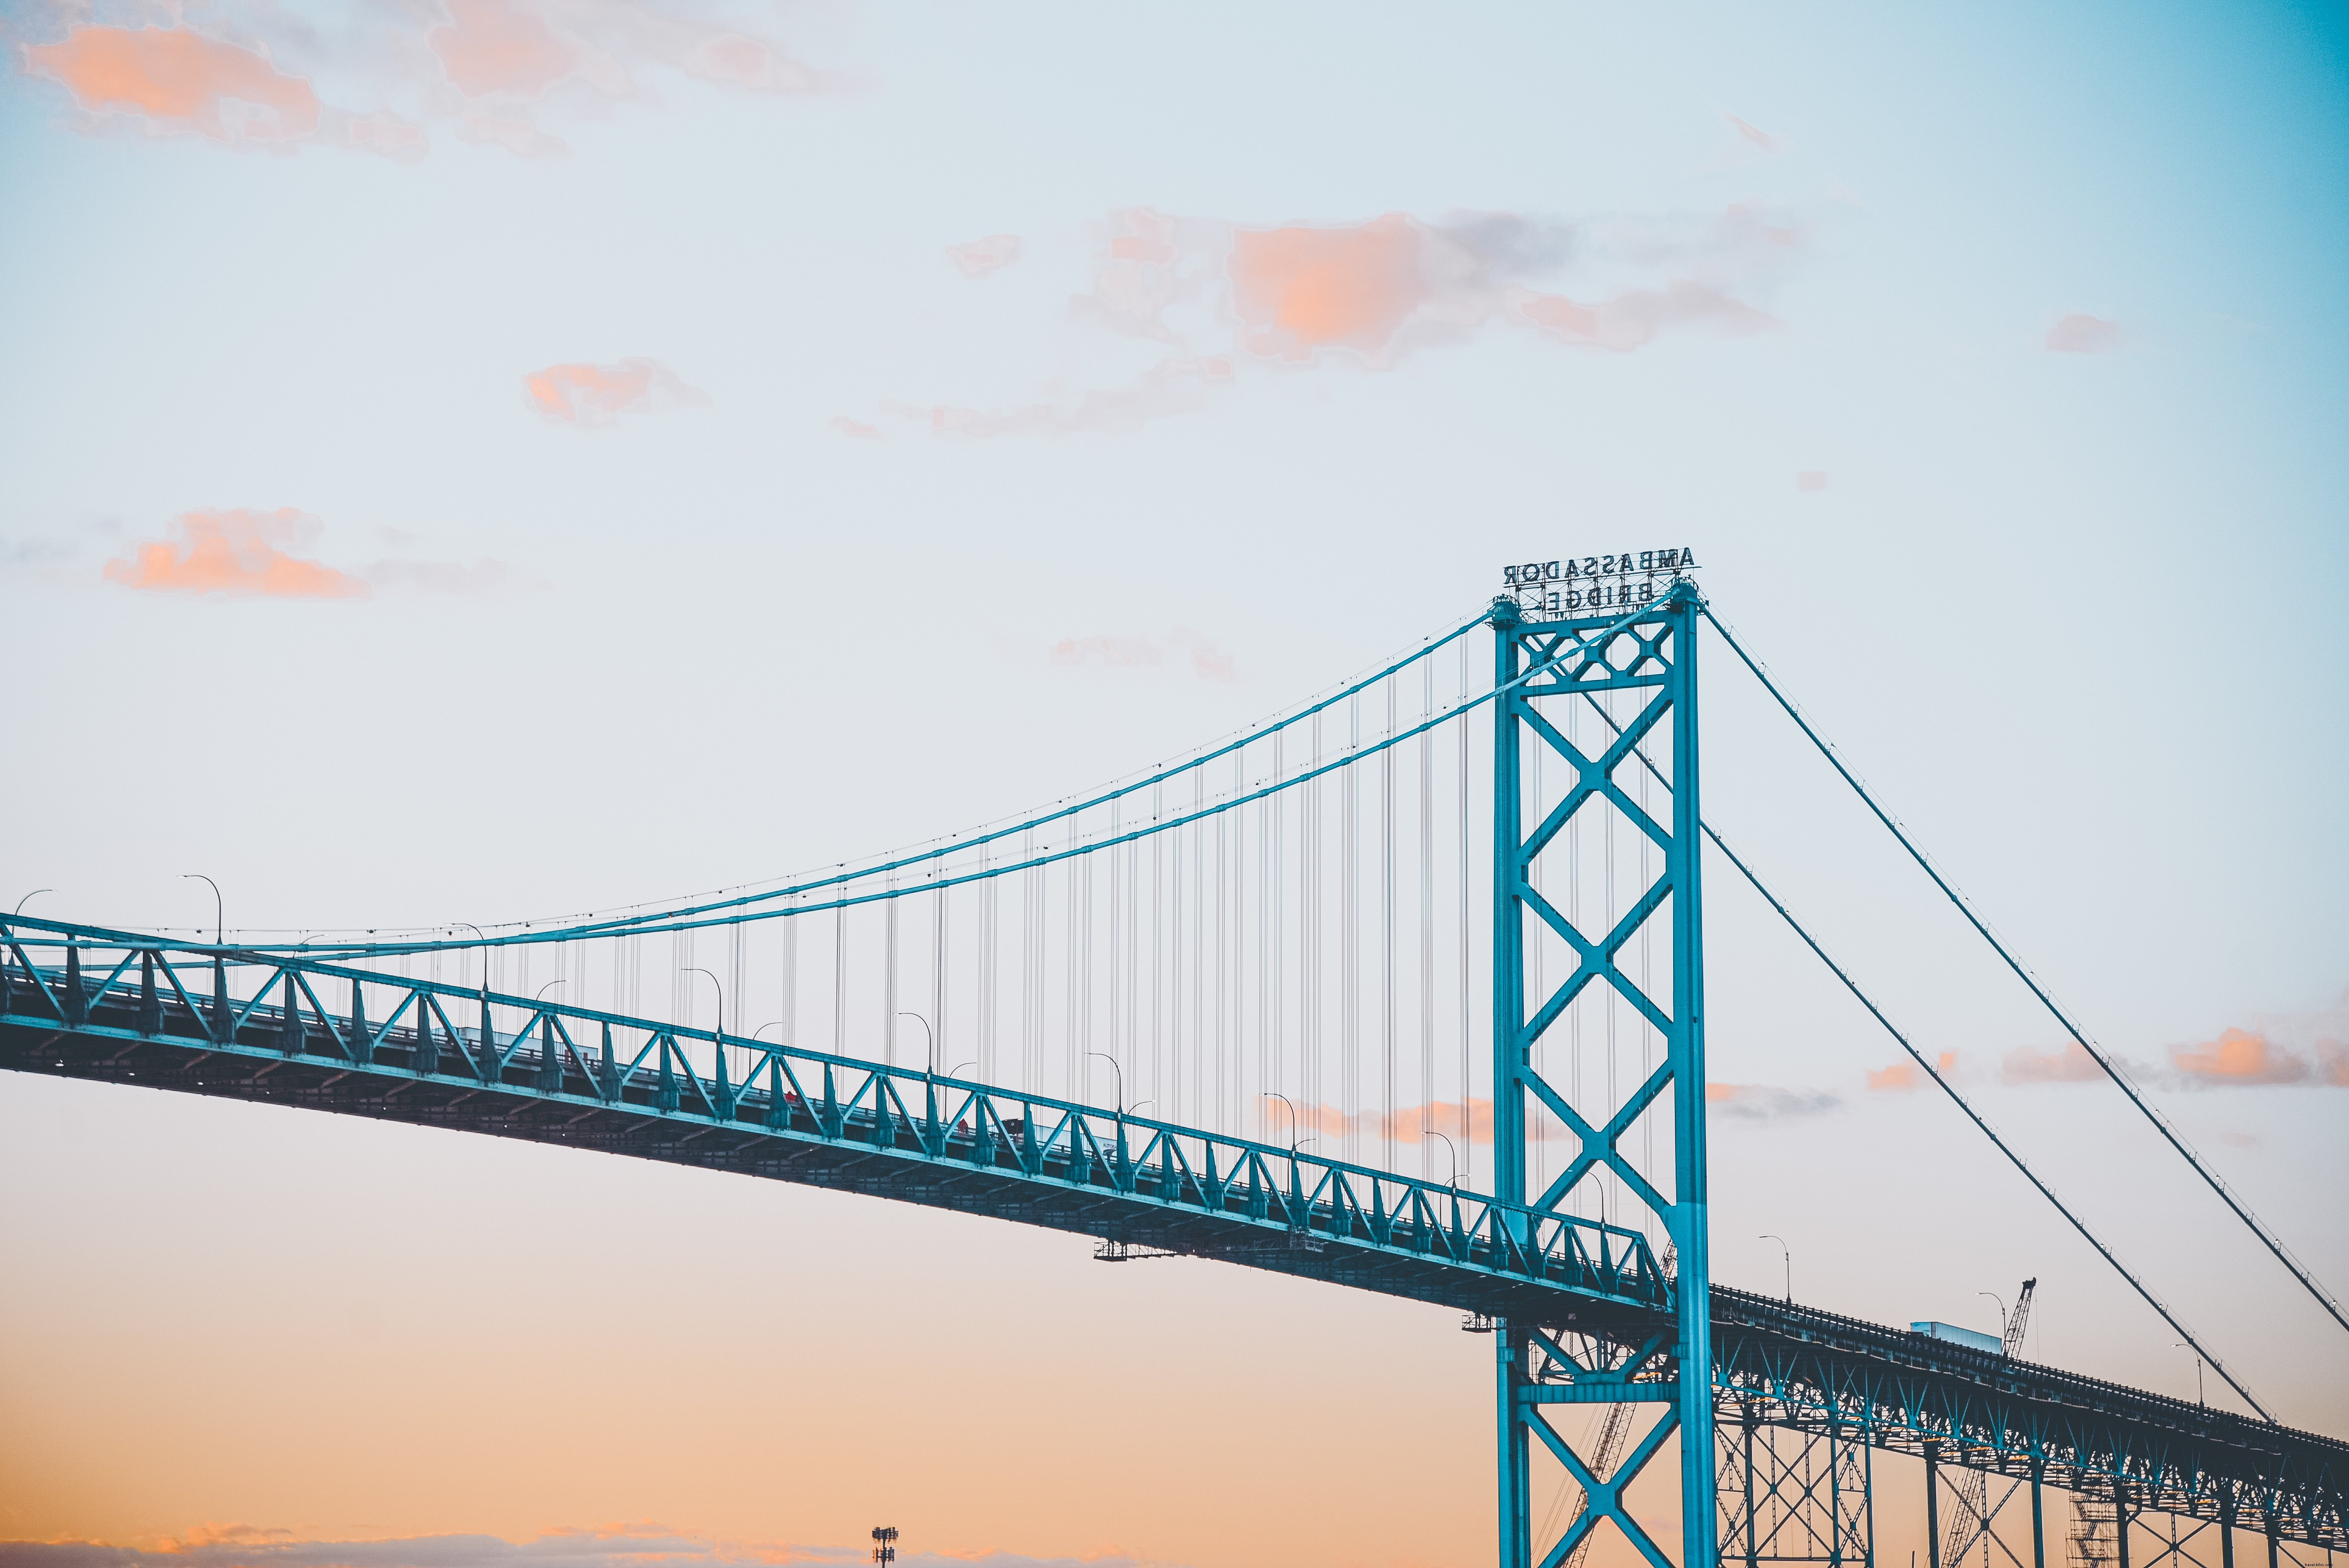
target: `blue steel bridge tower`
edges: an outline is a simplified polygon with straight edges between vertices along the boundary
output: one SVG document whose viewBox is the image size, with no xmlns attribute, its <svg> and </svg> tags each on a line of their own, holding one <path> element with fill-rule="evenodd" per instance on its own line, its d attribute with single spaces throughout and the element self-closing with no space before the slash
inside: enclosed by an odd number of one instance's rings
<svg viewBox="0 0 2349 1568">
<path fill-rule="evenodd" d="M 1629 1346 L 1557 1323 L 1495 1322 L 1501 1568 L 1536 1568 L 1530 1455 L 1538 1443 L 1582 1489 L 1586 1503 L 1540 1567 L 1565 1563 L 1591 1530 L 1609 1521 L 1658 1568 L 1717 1568 L 1704 1091 L 1695 634 L 1700 602 L 1692 585 L 1667 568 L 1643 581 L 1542 583 L 1539 593 L 1496 599 L 1489 620 L 1495 634 L 1494 1030 L 1495 1197 L 1542 1210 L 1589 1212 L 1613 1196 L 1615 1223 L 1657 1221 L 1676 1253 L 1673 1331 Z M 1607 1006 L 1641 1030 L 1653 1060 L 1612 1099 L 1541 1064 L 1558 1061 L 1576 1007 Z M 1646 841 L 1650 874 L 1621 908 L 1577 905 L 1568 845 L 1578 827 L 1629 832 Z M 1610 1471 L 1575 1449 L 1550 1417 L 1555 1407 L 1649 1406 L 1653 1414 Z M 1679 1461 L 1681 1539 L 1676 1555 L 1651 1538 L 1630 1516 L 1623 1493 L 1675 1439 Z M 1545 1135 L 1563 1167 L 1537 1191 L 1528 1181 L 1536 1137 Z"/>
</svg>

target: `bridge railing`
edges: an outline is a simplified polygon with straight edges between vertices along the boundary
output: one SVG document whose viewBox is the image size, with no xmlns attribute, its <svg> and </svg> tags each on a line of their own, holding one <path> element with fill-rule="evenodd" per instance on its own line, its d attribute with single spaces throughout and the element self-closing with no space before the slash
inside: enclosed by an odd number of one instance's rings
<svg viewBox="0 0 2349 1568">
<path fill-rule="evenodd" d="M 859 1144 L 963 1168 L 1087 1188 L 1287 1232 L 1292 1245 L 1370 1244 L 1565 1286 L 1640 1307 L 1669 1307 L 1672 1284 L 1640 1233 L 1581 1217 L 1524 1208 L 1445 1184 L 1052 1097 L 821 1051 L 273 953 L 173 944 L 150 936 L 18 917 L 0 921 L 0 1023 L 163 1039 L 219 1052 L 326 1059 L 348 1068 L 761 1132 Z"/>
</svg>

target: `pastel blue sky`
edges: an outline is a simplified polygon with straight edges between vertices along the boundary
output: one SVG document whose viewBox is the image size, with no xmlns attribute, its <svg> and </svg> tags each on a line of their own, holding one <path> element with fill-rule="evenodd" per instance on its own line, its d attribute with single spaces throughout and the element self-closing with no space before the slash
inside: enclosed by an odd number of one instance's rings
<svg viewBox="0 0 2349 1568">
<path fill-rule="evenodd" d="M 740 881 L 951 830 L 1113 776 L 1278 708 L 1472 611 L 1507 560 L 1687 543 L 1712 600 L 2035 965 L 2331 1281 L 2349 1282 L 2342 1091 L 2315 1080 L 2349 1026 L 2349 641 L 2338 607 L 2349 583 L 2349 18 L 2323 6 L 1414 8 L 593 3 L 67 5 L 0 3 L 0 619 L 18 763 L 1 782 L 0 897 L 94 920 L 193 926 L 222 878 L 233 927 L 520 918 Z M 872 1510 L 900 1509 L 928 1549 L 1198 1562 L 1293 1560 L 1307 1536 L 1268 1502 L 1201 1514 L 1181 1499 L 1229 1482 L 1223 1416 L 1371 1504 L 1316 1541 L 1331 1561 L 1454 1562 L 1485 1554 L 1486 1374 L 1445 1315 L 1182 1263 L 1133 1281 L 1063 1240 L 803 1193 L 74 1086 L 8 1082 L 0 1105 L 0 1533 L 151 1545 L 213 1520 L 333 1542 L 667 1520 L 697 1541 L 856 1542 Z M 1787 1233 L 1806 1298 L 1880 1320 L 1956 1317 L 2038 1273 L 2046 1359 L 2180 1393 L 2191 1363 L 1932 1100 L 1865 1087 L 1891 1051 L 1725 880 L 1710 910 L 1715 1076 L 1770 1091 L 1716 1118 L 1720 1277 L 1774 1287 Z M 2297 1424 L 2349 1431 L 2349 1364 L 2331 1329 L 2092 1085 L 2006 1083 L 1997 1065 L 2060 1040 L 1976 954 L 1723 655 L 1709 663 L 1706 810 L 2112 1232 Z M 691 1322 L 717 1286 L 828 1366 L 813 1386 L 773 1367 L 719 1418 L 694 1391 L 628 1374 L 610 1407 L 666 1442 L 614 1479 L 577 1390 L 534 1410 L 486 1359 L 460 1377 L 433 1332 L 480 1287 L 560 1355 L 597 1353 L 582 1303 Z M 1059 1420 L 1111 1367 L 1125 1408 L 1166 1413 L 1147 1486 Z M 974 1460 L 894 1418 L 961 1377 L 1032 1447 Z M 371 1368 L 337 1401 L 305 1386 L 345 1349 L 316 1322 L 273 1369 L 266 1325 L 296 1301 L 367 1329 Z M 2303 1082 L 2216 1087 L 2177 1058 L 2236 1027 L 2310 1066 Z M 460 1196 L 584 1192 L 645 1228 L 621 1243 L 583 1206 L 535 1238 Z M 409 1434 L 453 1433 L 465 1462 L 403 1490 L 312 1460 L 344 1443 L 400 1474 Z M 830 1442 L 756 1418 L 787 1407 L 841 1425 Z M 876 1313 L 849 1283 L 887 1266 L 901 1298 Z M 1138 1357 L 1103 1326 L 1122 1317 L 1161 1336 Z M 481 1470 L 511 1451 L 542 1456 L 498 1488 Z M 138 1312 L 161 1296 L 181 1326 L 150 1337 Z"/>
</svg>

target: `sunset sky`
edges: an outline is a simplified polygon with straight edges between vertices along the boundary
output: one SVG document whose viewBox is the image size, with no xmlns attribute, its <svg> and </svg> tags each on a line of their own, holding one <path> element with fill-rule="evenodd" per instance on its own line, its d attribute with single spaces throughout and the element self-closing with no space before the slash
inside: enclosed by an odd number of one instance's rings
<svg viewBox="0 0 2349 1568">
<path fill-rule="evenodd" d="M 188 930 L 214 917 L 257 933 L 525 917 L 730 884 L 959 830 L 1114 777 L 1276 711 L 1472 613 L 1518 559 L 1685 544 L 1709 599 L 2051 987 L 2332 1286 L 2349 1289 L 2349 26 L 2336 6 L 1570 7 L 870 5 L 847 0 L 204 0 L 0 5 L 0 651 L 11 678 L 0 902 L 40 915 Z M 1446 1312 L 1190 1260 L 1100 1268 L 1081 1239 L 813 1191 L 418 1130 L 11 1075 L 0 1107 L 0 1564 L 376 1564 L 852 1562 L 893 1522 L 907 1562 L 1453 1564 L 1491 1555 L 1491 1347 Z M 1775 1292 L 1787 1237 L 1797 1298 L 1862 1318 L 1996 1326 L 1987 1293 L 2039 1277 L 2033 1358 L 2190 1398 L 2195 1364 L 1719 864 L 1707 871 L 1716 1278 Z M 2349 1436 L 2349 1345 L 1995 966 L 1715 642 L 1705 649 L 1705 812 L 2286 1422 Z M 1913 1475 L 1885 1463 L 1879 1553 L 1920 1544 Z"/>
</svg>

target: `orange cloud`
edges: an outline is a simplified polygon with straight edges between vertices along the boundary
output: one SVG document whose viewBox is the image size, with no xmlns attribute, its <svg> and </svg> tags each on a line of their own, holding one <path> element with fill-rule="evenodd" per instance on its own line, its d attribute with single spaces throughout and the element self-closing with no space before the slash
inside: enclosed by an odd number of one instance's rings
<svg viewBox="0 0 2349 1568">
<path fill-rule="evenodd" d="M 2323 1083 L 2335 1087 L 2349 1087 L 2349 1044 L 2329 1038 L 2318 1041 L 2316 1046 L 2319 1067 L 2319 1077 Z"/>
<path fill-rule="evenodd" d="M 2119 346 L 2120 331 L 2116 324 L 2087 315 L 2075 313 L 2064 316 L 2051 328 L 2045 336 L 2044 346 L 2050 352 L 2091 354 L 2107 351 Z"/>
<path fill-rule="evenodd" d="M 2187 1082 L 2211 1085 L 2266 1085 L 2306 1082 L 2312 1075 L 2308 1061 L 2273 1046 L 2264 1035 L 2229 1026 L 2216 1040 L 2197 1046 L 2174 1047 L 2171 1053 L 2172 1063 Z"/>
<path fill-rule="evenodd" d="M 400 591 L 472 593 L 525 585 L 508 567 L 495 561 L 479 560 L 470 564 L 388 558 L 353 573 L 308 559 L 308 548 L 324 529 L 318 519 L 291 508 L 267 511 L 237 509 L 188 511 L 174 521 L 165 540 L 133 542 L 127 557 L 104 563 L 102 580 L 130 589 L 204 595 L 347 599 L 367 597 L 378 587 Z"/>
<path fill-rule="evenodd" d="M 367 582 L 288 552 L 285 547 L 305 545 L 320 530 L 318 521 L 290 508 L 266 513 L 240 509 L 219 511 L 199 511 L 182 514 L 172 528 L 175 539 L 135 544 L 131 559 L 110 561 L 103 567 L 104 581 L 147 591 L 301 598 L 365 597 L 370 591 Z"/>
<path fill-rule="evenodd" d="M 946 246 L 946 254 L 965 277 L 976 279 L 986 276 L 1017 261 L 1022 253 L 1023 243 L 1016 234 L 994 234 L 967 244 Z"/>
<path fill-rule="evenodd" d="M 659 408 L 706 406 L 709 399 L 650 358 L 635 357 L 613 365 L 556 364 L 524 377 L 525 404 L 552 422 L 581 428 L 608 427 L 622 414 Z"/>
<path fill-rule="evenodd" d="M 2105 1077 L 2104 1071 L 2077 1042 L 2068 1042 L 2057 1051 L 2043 1053 L 2021 1047 L 2002 1059 L 2000 1075 L 2003 1082 L 2015 1085 L 2045 1083 L 2095 1081 Z"/>
<path fill-rule="evenodd" d="M 1249 351 L 1265 357 L 1301 361 L 1324 347 L 1348 347 L 1372 357 L 1381 356 L 1430 292 L 1419 271 L 1423 231 L 1404 215 L 1391 214 L 1362 225 L 1331 228 L 1291 227 L 1236 232 L 1228 265 L 1234 308 L 1244 325 L 1243 340 Z"/>
<path fill-rule="evenodd" d="M 1904 1091 L 1915 1088 L 1925 1081 L 1925 1076 L 1914 1062 L 1901 1061 L 1881 1069 L 1870 1069 L 1866 1072 L 1867 1088 L 1872 1091 Z M 1955 1070 L 1959 1056 L 1954 1052 L 1942 1052 L 1938 1058 L 1938 1070 L 1945 1076 Z"/>
<path fill-rule="evenodd" d="M 266 53 L 212 39 L 184 28 L 76 26 L 57 44 L 27 46 L 22 52 L 26 72 L 61 83 L 86 111 L 137 115 L 164 133 L 194 133 L 220 141 L 269 144 L 296 141 L 315 135 L 321 120 L 321 101 L 307 81 L 278 72 Z"/>
</svg>

